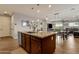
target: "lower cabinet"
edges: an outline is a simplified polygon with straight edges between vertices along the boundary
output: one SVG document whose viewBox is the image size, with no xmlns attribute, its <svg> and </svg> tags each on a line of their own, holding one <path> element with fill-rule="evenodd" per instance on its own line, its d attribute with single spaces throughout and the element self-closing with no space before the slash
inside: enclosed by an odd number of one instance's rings
<svg viewBox="0 0 79 59">
<path fill-rule="evenodd" d="M 36 37 L 31 37 L 31 53 L 36 53 L 34 54 L 41 53 L 41 40 L 34 38 Z"/>
<path fill-rule="evenodd" d="M 30 41 L 30 36 L 26 34 L 25 37 L 25 50 L 29 53 L 31 53 L 30 44 L 31 46 Z"/>
<path fill-rule="evenodd" d="M 55 36 L 54 34 L 53 36 L 51 36 L 47 37 L 42 40 L 42 53 L 46 54 L 47 53 L 54 53 L 55 51 L 56 46 L 55 39 L 56 41 Z"/>
<path fill-rule="evenodd" d="M 54 53 L 56 46 L 55 42 L 56 38 L 55 40 L 56 35 L 52 35 L 44 38 L 40 38 L 26 34 L 22 33 L 21 37 L 22 35 L 22 40 L 21 38 L 22 42 L 22 46 L 28 53 L 35 54 L 47 54 Z"/>
<path fill-rule="evenodd" d="M 22 33 L 21 34 L 21 44 L 22 48 L 24 48 L 29 54 L 30 52 L 30 36 L 26 34 Z"/>
<path fill-rule="evenodd" d="M 21 33 L 21 45 L 25 50 L 25 45 L 26 41 L 25 38 L 26 40 L 25 36 L 27 36 L 23 33 Z"/>
</svg>

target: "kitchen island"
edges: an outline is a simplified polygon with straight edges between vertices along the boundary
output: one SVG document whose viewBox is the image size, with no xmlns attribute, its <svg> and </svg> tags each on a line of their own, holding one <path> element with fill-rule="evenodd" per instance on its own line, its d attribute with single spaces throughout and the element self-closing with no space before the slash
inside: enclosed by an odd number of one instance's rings
<svg viewBox="0 0 79 59">
<path fill-rule="evenodd" d="M 56 44 L 56 33 L 54 32 L 20 32 L 21 34 L 21 45 L 28 53 L 35 54 L 50 54 L 55 52 Z"/>
</svg>

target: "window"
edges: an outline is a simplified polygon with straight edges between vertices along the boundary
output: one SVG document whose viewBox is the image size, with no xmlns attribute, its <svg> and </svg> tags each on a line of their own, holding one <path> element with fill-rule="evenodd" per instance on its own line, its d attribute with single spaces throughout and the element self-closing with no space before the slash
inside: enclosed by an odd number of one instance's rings
<svg viewBox="0 0 79 59">
<path fill-rule="evenodd" d="M 69 25 L 70 27 L 79 26 L 79 22 L 73 22 L 69 23 Z"/>
<path fill-rule="evenodd" d="M 30 25 L 30 21 L 24 20 L 23 19 L 21 23 L 23 27 L 27 27 L 25 26 L 29 27 Z"/>
<path fill-rule="evenodd" d="M 22 25 L 23 27 L 27 26 L 27 22 L 26 21 L 22 21 Z"/>
<path fill-rule="evenodd" d="M 26 26 L 27 25 L 26 22 L 23 22 L 23 26 Z"/>
<path fill-rule="evenodd" d="M 57 27 L 62 27 L 64 25 L 61 23 L 59 23 L 54 25 Z"/>
</svg>

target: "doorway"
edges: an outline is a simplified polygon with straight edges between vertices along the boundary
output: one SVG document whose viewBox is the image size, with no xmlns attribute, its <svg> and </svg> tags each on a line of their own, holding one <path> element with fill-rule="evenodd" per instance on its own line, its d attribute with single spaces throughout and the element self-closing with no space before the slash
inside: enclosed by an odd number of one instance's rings
<svg viewBox="0 0 79 59">
<path fill-rule="evenodd" d="M 4 16 L 0 15 L 0 37 L 10 36 L 10 31 L 11 33 L 10 29 L 11 25 L 10 24 L 10 17 L 8 16 Z"/>
</svg>

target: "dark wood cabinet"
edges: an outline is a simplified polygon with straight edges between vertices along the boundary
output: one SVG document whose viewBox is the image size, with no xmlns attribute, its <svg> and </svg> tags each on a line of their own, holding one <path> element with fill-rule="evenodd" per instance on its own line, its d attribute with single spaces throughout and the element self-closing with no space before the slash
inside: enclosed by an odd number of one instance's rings
<svg viewBox="0 0 79 59">
<path fill-rule="evenodd" d="M 32 36 L 31 39 L 31 53 L 36 53 L 34 54 L 41 53 L 41 42 L 40 44 L 41 40 L 37 39 L 36 38 Z"/>
<path fill-rule="evenodd" d="M 22 33 L 21 34 L 21 45 L 29 54 L 30 52 L 30 36 L 26 34 Z"/>
<path fill-rule="evenodd" d="M 30 36 L 26 34 L 25 37 L 25 50 L 30 53 Z"/>
<path fill-rule="evenodd" d="M 25 49 L 26 37 L 24 36 L 27 36 L 23 33 L 21 33 L 21 46 Z"/>
<path fill-rule="evenodd" d="M 55 35 L 47 37 L 42 40 L 42 53 L 51 53 L 55 52 L 56 45 L 55 42 Z"/>
<path fill-rule="evenodd" d="M 22 33 L 21 37 L 22 37 L 21 41 L 22 39 L 22 46 L 28 53 L 35 54 L 41 54 L 54 53 L 56 46 L 55 42 L 56 38 L 55 40 L 56 36 L 55 34 L 53 35 L 48 36 L 44 38 L 37 37 L 23 33 Z"/>
</svg>

